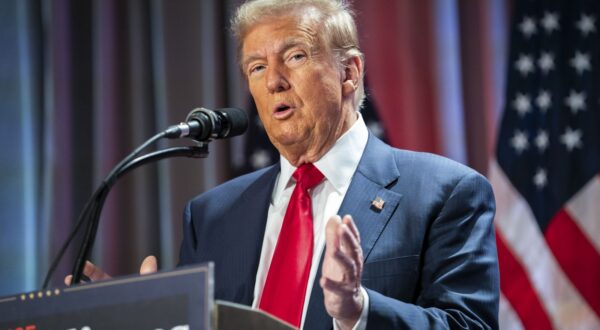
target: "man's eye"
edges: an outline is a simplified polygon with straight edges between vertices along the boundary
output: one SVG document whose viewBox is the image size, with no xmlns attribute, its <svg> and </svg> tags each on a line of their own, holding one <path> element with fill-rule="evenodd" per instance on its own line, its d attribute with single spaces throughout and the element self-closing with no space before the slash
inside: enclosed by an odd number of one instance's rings
<svg viewBox="0 0 600 330">
<path fill-rule="evenodd" d="M 251 67 L 249 71 L 249 74 L 257 73 L 263 70 L 264 70 L 265 66 L 263 65 L 256 65 L 252 67 Z"/>
<path fill-rule="evenodd" d="M 290 58 L 290 60 L 295 61 L 299 61 L 305 58 L 306 57 L 305 54 L 301 53 L 295 53 L 297 54 L 293 54 Z"/>
</svg>

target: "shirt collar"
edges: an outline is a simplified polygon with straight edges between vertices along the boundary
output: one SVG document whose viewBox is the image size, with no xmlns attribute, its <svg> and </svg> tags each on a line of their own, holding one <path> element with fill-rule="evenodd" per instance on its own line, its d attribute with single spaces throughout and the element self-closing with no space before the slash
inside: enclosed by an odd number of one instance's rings
<svg viewBox="0 0 600 330">
<path fill-rule="evenodd" d="M 351 128 L 340 137 L 329 151 L 314 164 L 332 185 L 338 193 L 344 194 L 348 187 L 361 158 L 368 139 L 368 130 L 360 112 L 357 112 L 359 118 L 352 126 Z M 280 155 L 280 174 L 273 192 L 272 199 L 272 203 L 277 200 L 287 186 L 292 184 L 291 178 L 296 168 L 290 164 L 288 160 Z"/>
</svg>

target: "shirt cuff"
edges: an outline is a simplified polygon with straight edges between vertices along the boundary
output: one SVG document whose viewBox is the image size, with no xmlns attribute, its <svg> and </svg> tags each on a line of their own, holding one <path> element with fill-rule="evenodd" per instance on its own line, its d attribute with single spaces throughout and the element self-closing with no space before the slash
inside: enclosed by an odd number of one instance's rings
<svg viewBox="0 0 600 330">
<path fill-rule="evenodd" d="M 369 297 L 365 289 L 361 286 L 360 288 L 362 296 L 363 296 L 363 305 L 360 317 L 353 327 L 352 330 L 366 330 L 368 316 L 369 304 Z M 333 319 L 333 329 L 336 330 L 340 330 L 336 319 Z"/>
</svg>

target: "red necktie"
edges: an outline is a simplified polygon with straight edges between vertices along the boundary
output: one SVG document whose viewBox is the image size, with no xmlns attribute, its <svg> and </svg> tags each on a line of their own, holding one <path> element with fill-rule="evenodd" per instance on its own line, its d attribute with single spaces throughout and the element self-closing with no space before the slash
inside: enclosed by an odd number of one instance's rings
<svg viewBox="0 0 600 330">
<path fill-rule="evenodd" d="M 267 276 L 260 303 L 259 308 L 286 321 L 296 327 L 300 326 L 303 307 L 312 260 L 313 248 L 313 221 L 311 199 L 308 190 L 316 186 L 323 180 L 324 176 L 314 165 L 309 163 L 300 166 L 293 174 L 296 184 L 289 202 Z"/>
</svg>

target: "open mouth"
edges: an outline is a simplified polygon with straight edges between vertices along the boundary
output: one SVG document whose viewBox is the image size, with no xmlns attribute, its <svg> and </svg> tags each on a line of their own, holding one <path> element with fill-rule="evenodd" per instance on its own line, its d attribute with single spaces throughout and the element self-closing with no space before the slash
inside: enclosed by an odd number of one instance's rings
<svg viewBox="0 0 600 330">
<path fill-rule="evenodd" d="M 291 108 L 290 106 L 285 104 L 280 104 L 282 105 L 277 106 L 275 110 L 275 112 L 283 112 Z"/>
<path fill-rule="evenodd" d="M 282 103 L 278 103 L 274 106 L 273 113 L 274 118 L 281 120 L 283 120 L 291 117 L 294 111 L 294 106 L 284 102 L 280 102 Z"/>
</svg>

